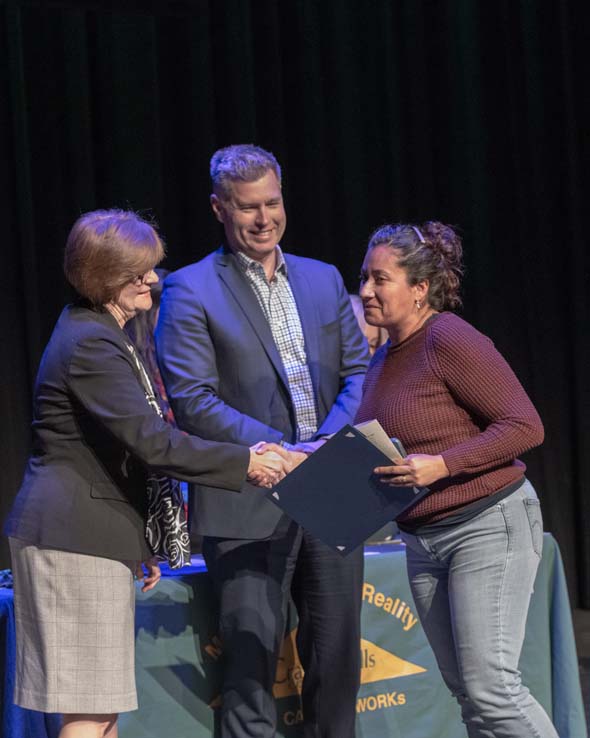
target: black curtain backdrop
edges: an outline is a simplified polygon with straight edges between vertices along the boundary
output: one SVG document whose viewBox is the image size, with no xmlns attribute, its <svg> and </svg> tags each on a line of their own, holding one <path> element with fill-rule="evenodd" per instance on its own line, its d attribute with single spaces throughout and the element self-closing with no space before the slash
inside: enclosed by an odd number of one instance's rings
<svg viewBox="0 0 590 738">
<path fill-rule="evenodd" d="M 560 541 L 574 603 L 590 608 L 590 411 L 587 210 L 590 124 L 586 56 L 590 43 L 590 5 L 572 0 L 471 0 L 440 2 L 429 0 L 155 0 L 151 2 L 0 2 L 0 201 L 2 210 L 1 423 L 2 519 L 18 487 L 28 450 L 32 385 L 43 347 L 69 292 L 61 272 L 62 249 L 68 229 L 80 213 L 98 207 L 128 207 L 154 215 L 168 244 L 167 268 L 173 269 L 204 256 L 218 244 L 221 235 L 209 209 L 208 159 L 217 146 L 252 141 L 272 150 L 282 163 L 289 224 L 283 246 L 295 252 L 335 263 L 354 292 L 368 234 L 382 222 L 439 219 L 461 226 L 465 247 L 464 316 L 494 340 L 528 390 L 546 425 L 545 445 L 524 457 L 542 500 L 546 526 Z M 0 565 L 9 565 L 5 538 L 0 542 Z"/>
</svg>

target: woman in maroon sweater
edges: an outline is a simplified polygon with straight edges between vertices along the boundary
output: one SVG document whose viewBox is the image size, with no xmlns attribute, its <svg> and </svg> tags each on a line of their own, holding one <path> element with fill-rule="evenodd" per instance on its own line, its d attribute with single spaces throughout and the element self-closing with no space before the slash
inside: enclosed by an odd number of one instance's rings
<svg viewBox="0 0 590 738">
<path fill-rule="evenodd" d="M 460 306 L 461 240 L 451 227 L 432 221 L 419 227 L 409 225 L 383 226 L 372 235 L 362 269 L 360 292 L 367 323 L 388 329 L 389 341 L 376 352 L 367 374 L 358 422 L 377 418 L 390 436 L 400 437 L 408 454 L 403 463 L 375 470 L 392 486 L 428 486 L 432 492 L 398 521 L 407 549 L 408 572 L 417 609 L 445 682 L 459 703 L 469 738 L 559 738 L 544 710 L 521 683 L 518 666 L 530 598 L 542 548 L 542 518 L 536 493 L 524 476 L 525 466 L 515 457 L 543 442 L 542 422 L 515 375 L 489 339 L 450 311 Z"/>
</svg>

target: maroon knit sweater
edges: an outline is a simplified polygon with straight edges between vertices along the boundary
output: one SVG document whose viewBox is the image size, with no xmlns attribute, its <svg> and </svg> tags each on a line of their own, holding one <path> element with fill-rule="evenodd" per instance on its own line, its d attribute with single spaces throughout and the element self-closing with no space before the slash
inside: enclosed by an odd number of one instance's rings
<svg viewBox="0 0 590 738">
<path fill-rule="evenodd" d="M 400 519 L 413 526 L 434 522 L 458 510 L 465 505 L 498 491 L 524 476 L 525 465 L 514 457 L 542 443 L 544 433 L 540 418 L 517 378 L 491 341 L 462 319 L 450 312 L 433 315 L 418 331 L 396 346 L 387 343 L 375 354 L 366 375 L 363 399 L 355 421 L 360 422 L 377 418 L 388 435 L 399 437 L 408 454 L 420 453 L 443 456 L 451 476 L 430 485 L 432 493 L 427 496 Z"/>
</svg>

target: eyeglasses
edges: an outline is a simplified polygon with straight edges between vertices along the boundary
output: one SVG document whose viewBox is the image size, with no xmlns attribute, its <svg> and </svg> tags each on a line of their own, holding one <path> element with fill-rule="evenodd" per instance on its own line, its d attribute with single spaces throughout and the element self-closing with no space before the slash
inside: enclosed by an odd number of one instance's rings
<svg viewBox="0 0 590 738">
<path fill-rule="evenodd" d="M 132 279 L 131 282 L 135 287 L 139 287 L 147 283 L 148 278 L 154 273 L 154 269 L 151 269 L 143 275 L 139 275 Z"/>
</svg>

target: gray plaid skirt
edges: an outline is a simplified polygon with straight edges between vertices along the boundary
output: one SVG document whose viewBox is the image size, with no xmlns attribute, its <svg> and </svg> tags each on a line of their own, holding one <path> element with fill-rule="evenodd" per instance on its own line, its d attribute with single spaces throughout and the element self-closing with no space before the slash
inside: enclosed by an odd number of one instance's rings
<svg viewBox="0 0 590 738">
<path fill-rule="evenodd" d="M 18 706 L 43 712 L 77 714 L 111 714 L 137 709 L 134 664 L 134 625 L 135 597 L 132 562 L 124 562 L 37 546 L 12 538 L 10 544 L 14 582 L 14 594 L 16 629 L 16 672 L 14 700 Z"/>
</svg>

